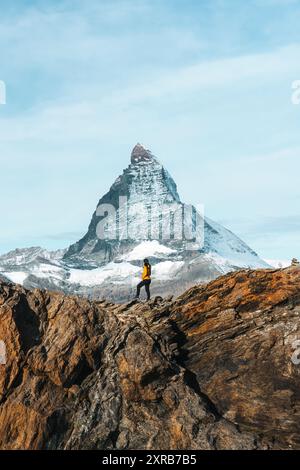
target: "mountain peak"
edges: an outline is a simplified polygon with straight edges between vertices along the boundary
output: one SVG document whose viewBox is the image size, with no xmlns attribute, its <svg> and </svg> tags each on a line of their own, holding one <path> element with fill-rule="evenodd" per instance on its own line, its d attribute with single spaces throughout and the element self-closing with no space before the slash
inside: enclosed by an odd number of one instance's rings
<svg viewBox="0 0 300 470">
<path fill-rule="evenodd" d="M 152 154 L 150 150 L 146 149 L 142 144 L 138 143 L 137 143 L 133 149 L 131 155 L 131 164 L 135 164 L 143 162 L 151 162 L 155 160 L 155 158 Z"/>
<path fill-rule="evenodd" d="M 187 285 L 196 280 L 200 282 L 215 277 L 219 274 L 241 267 L 254 268 L 267 266 L 250 247 L 232 233 L 213 221 L 201 215 L 194 206 L 184 204 L 180 199 L 175 182 L 166 169 L 152 153 L 138 142 L 132 150 L 130 163 L 117 178 L 107 193 L 102 196 L 93 215 L 86 234 L 77 242 L 71 245 L 62 259 L 72 266 L 81 269 L 98 266 L 103 267 L 112 262 L 118 263 L 131 254 L 135 247 L 146 241 L 157 240 L 170 250 L 168 256 L 158 254 L 155 250 L 151 259 L 158 264 L 160 272 L 173 283 L 175 277 L 178 281 L 179 288 L 182 293 L 180 285 Z M 105 234 L 101 231 L 106 218 L 101 212 L 108 203 L 116 210 L 116 221 L 112 218 L 108 219 Z M 189 242 L 197 227 L 200 242 L 191 251 Z M 131 277 L 128 266 L 124 264 L 124 286 Z M 133 262 L 131 270 L 135 273 L 137 267 Z M 159 267 L 167 259 L 168 263 Z M 186 218 L 178 219 L 185 214 Z M 125 196 L 126 204 L 122 204 Z M 175 221 L 178 225 L 175 231 Z M 184 227 L 189 230 L 179 230 Z M 127 286 L 124 292 L 127 296 Z M 119 290 L 117 295 L 123 295 Z M 112 280 L 116 275 L 112 273 Z M 109 285 L 110 293 L 113 289 Z M 175 285 L 172 284 L 172 293 Z M 100 227 L 100 237 L 98 232 Z M 107 281 L 107 285 L 112 281 Z"/>
</svg>

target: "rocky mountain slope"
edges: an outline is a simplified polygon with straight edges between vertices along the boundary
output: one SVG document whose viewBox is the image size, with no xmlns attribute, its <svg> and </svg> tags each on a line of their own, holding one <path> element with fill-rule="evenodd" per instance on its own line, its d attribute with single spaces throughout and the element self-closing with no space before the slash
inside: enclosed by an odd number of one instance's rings
<svg viewBox="0 0 300 470">
<path fill-rule="evenodd" d="M 29 291 L 19 286 L 0 282 L 0 339 L 5 341 L 7 364 L 0 367 L 0 449 L 254 449 L 300 449 L 300 365 L 292 361 L 295 340 L 300 340 L 300 269 L 295 267 L 282 270 L 243 270 L 223 276 L 205 286 L 193 287 L 175 300 L 158 298 L 148 303 L 130 303 L 119 305 L 106 302 L 92 302 L 86 299 L 37 289 Z"/>
<path fill-rule="evenodd" d="M 207 282 L 227 272 L 243 267 L 256 268 L 269 266 L 257 254 L 233 233 L 199 213 L 195 207 L 190 207 L 192 217 L 188 223 L 186 218 L 181 224 L 169 215 L 171 208 L 176 215 L 185 213 L 186 206 L 180 199 L 176 184 L 167 171 L 150 151 L 137 143 L 132 152 L 130 164 L 117 179 L 106 194 L 100 199 L 97 208 L 112 205 L 116 211 L 116 217 L 108 220 L 105 237 L 99 239 L 98 226 L 108 216 L 94 213 L 86 235 L 80 240 L 64 251 L 50 252 L 37 248 L 17 250 L 0 257 L 0 275 L 19 283 L 28 288 L 36 287 L 60 290 L 67 293 L 83 294 L 95 299 L 99 298 L 100 294 L 114 301 L 124 302 L 132 297 L 140 275 L 142 259 L 148 257 L 153 267 L 153 292 L 160 295 L 179 294 L 196 282 Z M 192 233 L 199 236 L 197 243 L 191 243 L 188 236 Z M 175 228 L 184 233 L 181 239 L 175 238 Z M 120 198 L 126 198 L 127 206 L 120 204 Z M 194 221 L 198 222 L 196 230 Z"/>
</svg>

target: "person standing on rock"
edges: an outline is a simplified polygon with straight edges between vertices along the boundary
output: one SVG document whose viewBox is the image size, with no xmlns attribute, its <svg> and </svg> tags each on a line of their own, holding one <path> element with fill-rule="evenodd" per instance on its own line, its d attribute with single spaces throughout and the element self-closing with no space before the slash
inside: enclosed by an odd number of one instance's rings
<svg viewBox="0 0 300 470">
<path fill-rule="evenodd" d="M 137 289 L 136 298 L 138 299 L 139 297 L 141 288 L 144 286 L 146 291 L 148 302 L 150 299 L 150 294 L 151 274 L 151 266 L 148 259 L 144 259 L 144 263 L 142 275 L 142 281 L 137 285 Z"/>
</svg>

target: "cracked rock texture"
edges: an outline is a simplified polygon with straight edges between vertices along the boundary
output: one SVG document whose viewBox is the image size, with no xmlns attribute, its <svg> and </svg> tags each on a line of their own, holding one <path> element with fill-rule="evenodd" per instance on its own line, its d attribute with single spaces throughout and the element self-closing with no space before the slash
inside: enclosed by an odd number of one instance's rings
<svg viewBox="0 0 300 470">
<path fill-rule="evenodd" d="M 91 302 L 83 298 L 38 290 L 31 291 L 0 281 L 0 340 L 5 341 L 7 363 L 0 366 L 0 449 L 279 449 L 300 448 L 300 366 L 291 360 L 298 355 L 293 343 L 300 338 L 300 267 L 281 270 L 245 270 L 221 277 L 205 286 L 196 286 L 175 300 L 157 298 L 149 303 L 132 303 L 120 305 L 104 302 Z"/>
</svg>

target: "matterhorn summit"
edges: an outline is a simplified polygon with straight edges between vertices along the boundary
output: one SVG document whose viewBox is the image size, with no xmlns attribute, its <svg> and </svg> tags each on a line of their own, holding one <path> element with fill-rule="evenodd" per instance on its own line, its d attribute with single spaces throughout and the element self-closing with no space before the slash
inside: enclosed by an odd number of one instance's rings
<svg viewBox="0 0 300 470">
<path fill-rule="evenodd" d="M 87 294 L 95 298 L 104 297 L 117 301 L 123 301 L 131 298 L 140 273 L 141 261 L 145 258 L 149 258 L 153 268 L 153 279 L 152 288 L 153 294 L 179 294 L 192 285 L 209 281 L 224 273 L 242 268 L 256 268 L 268 266 L 255 252 L 233 233 L 205 216 L 197 207 L 186 205 L 181 201 L 175 181 L 153 153 L 138 142 L 131 152 L 130 163 L 117 178 L 107 193 L 100 198 L 86 233 L 82 238 L 59 255 L 46 252 L 40 249 L 32 249 L 23 254 L 21 249 L 0 258 L 0 276 L 6 279 L 17 280 L 26 287 L 44 287 L 82 294 Z"/>
<path fill-rule="evenodd" d="M 142 144 L 138 143 L 137 143 L 135 147 L 133 149 L 131 155 L 131 163 L 133 164 L 137 164 L 145 162 L 146 163 L 150 163 L 154 161 L 155 159 L 150 150 L 147 150 Z"/>
</svg>

